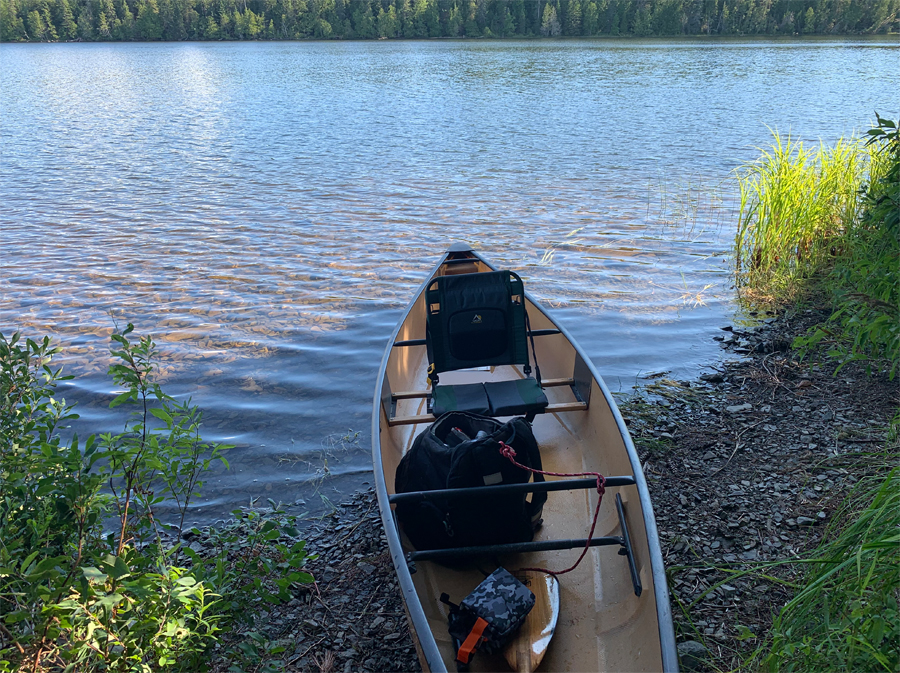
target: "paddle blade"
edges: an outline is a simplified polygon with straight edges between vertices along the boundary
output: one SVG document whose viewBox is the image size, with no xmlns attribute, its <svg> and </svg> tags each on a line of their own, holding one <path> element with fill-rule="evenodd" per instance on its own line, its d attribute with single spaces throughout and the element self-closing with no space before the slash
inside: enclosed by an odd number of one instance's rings
<svg viewBox="0 0 900 673">
<path fill-rule="evenodd" d="M 536 599 L 535 604 L 514 639 L 507 644 L 504 650 L 504 656 L 512 669 L 520 673 L 530 673 L 536 670 L 547 650 L 556 627 L 559 614 L 559 584 L 557 578 L 544 573 L 527 571 L 515 574 L 534 594 Z"/>
</svg>

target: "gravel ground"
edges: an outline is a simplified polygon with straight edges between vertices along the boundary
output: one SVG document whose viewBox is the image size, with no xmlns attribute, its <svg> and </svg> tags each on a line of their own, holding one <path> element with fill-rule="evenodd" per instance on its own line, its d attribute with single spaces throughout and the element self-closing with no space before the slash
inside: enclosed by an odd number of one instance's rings
<svg viewBox="0 0 900 673">
<path fill-rule="evenodd" d="M 682 666 L 702 670 L 737 668 L 770 627 L 774 616 L 790 596 L 783 586 L 752 573 L 737 577 L 727 571 L 754 569 L 767 562 L 789 559 L 815 546 L 838 503 L 858 479 L 847 456 L 882 445 L 885 427 L 899 404 L 897 384 L 882 376 L 867 376 L 862 367 L 851 366 L 832 377 L 833 365 L 801 364 L 789 349 L 793 337 L 825 317 L 808 311 L 797 316 L 770 318 L 750 332 L 727 326 L 718 337 L 724 348 L 745 357 L 688 383 L 659 378 L 646 386 L 641 398 L 622 405 L 648 478 L 673 596 Z M 321 556 L 309 566 L 317 580 L 289 602 L 257 617 L 257 630 L 286 650 L 276 657 L 285 671 L 419 671 L 419 667 L 372 491 L 359 492 L 329 516 L 311 525 L 305 533 L 310 551 Z M 765 568 L 768 574 L 790 579 L 798 569 L 790 565 Z M 265 670 L 261 662 L 251 670 Z"/>
<path fill-rule="evenodd" d="M 276 656 L 263 657 L 257 662 L 249 661 L 237 670 L 263 671 L 267 661 L 280 666 L 269 670 L 300 672 L 421 671 L 411 638 L 400 592 L 381 525 L 374 488 L 357 493 L 339 506 L 328 516 L 309 522 L 303 531 L 309 553 L 319 555 L 306 566 L 316 579 L 315 584 L 302 587 L 287 604 L 272 607 L 256 616 L 256 631 L 284 650 Z M 213 670 L 226 670 L 226 665 Z"/>
<path fill-rule="evenodd" d="M 789 348 L 792 338 L 826 316 L 808 311 L 796 316 L 780 318 L 750 332 L 723 327 L 722 346 L 746 356 L 742 360 L 702 376 L 699 382 L 658 381 L 647 386 L 649 403 L 624 406 L 631 432 L 640 449 L 652 496 L 673 597 L 688 613 L 673 604 L 683 666 L 705 669 L 739 670 L 791 594 L 783 585 L 762 578 L 762 573 L 785 579 L 799 579 L 799 564 L 772 566 L 769 562 L 787 560 L 815 548 L 834 511 L 858 478 L 859 453 L 884 446 L 885 429 L 900 403 L 898 383 L 880 375 L 868 376 L 862 366 L 849 366 L 833 377 L 834 365 L 801 363 Z M 757 570 L 738 578 L 735 571 Z"/>
</svg>

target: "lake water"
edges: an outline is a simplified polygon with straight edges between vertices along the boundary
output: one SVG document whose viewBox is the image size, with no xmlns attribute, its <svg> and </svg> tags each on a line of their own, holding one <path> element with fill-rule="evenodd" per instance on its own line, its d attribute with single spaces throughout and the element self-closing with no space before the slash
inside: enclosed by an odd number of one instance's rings
<svg viewBox="0 0 900 673">
<path fill-rule="evenodd" d="M 735 228 L 733 170 L 770 143 L 770 127 L 806 140 L 829 142 L 867 129 L 876 112 L 896 118 L 900 85 L 896 39 L 808 41 L 490 41 L 1 45 L 0 50 L 0 331 L 54 336 L 66 348 L 62 362 L 76 378 L 63 392 L 80 406 L 79 433 L 120 430 L 106 408 L 112 394 L 106 355 L 112 326 L 130 321 L 159 342 L 165 386 L 203 406 L 205 436 L 238 445 L 230 454 L 231 470 L 216 472 L 194 514 L 202 520 L 259 496 L 281 500 L 335 498 L 369 480 L 369 421 L 377 364 L 400 313 L 440 252 L 453 240 L 468 241 L 494 262 L 520 272 L 532 294 L 555 313 L 579 340 L 613 390 L 626 390 L 646 374 L 666 371 L 687 378 L 722 355 L 712 336 L 735 314 L 728 252 Z"/>
</svg>

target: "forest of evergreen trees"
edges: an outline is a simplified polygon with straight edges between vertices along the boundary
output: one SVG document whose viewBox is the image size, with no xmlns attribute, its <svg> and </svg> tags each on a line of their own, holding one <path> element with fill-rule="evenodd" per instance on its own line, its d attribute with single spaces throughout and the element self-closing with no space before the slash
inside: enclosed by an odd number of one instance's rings
<svg viewBox="0 0 900 673">
<path fill-rule="evenodd" d="M 234 40 L 352 39 L 455 37 L 744 35 L 866 34 L 896 32 L 900 29 L 900 0 L 0 0 L 0 41 Z"/>
</svg>

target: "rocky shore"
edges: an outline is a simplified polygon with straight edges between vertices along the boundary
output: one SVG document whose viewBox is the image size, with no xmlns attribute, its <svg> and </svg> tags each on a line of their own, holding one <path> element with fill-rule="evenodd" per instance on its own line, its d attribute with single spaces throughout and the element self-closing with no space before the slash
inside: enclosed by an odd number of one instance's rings
<svg viewBox="0 0 900 673">
<path fill-rule="evenodd" d="M 862 366 L 849 366 L 833 377 L 834 364 L 801 362 L 789 348 L 793 338 L 826 316 L 809 312 L 763 320 L 752 330 L 725 327 L 717 339 L 740 358 L 702 376 L 699 381 L 674 381 L 658 376 L 622 406 L 648 477 L 671 587 L 682 668 L 700 670 L 739 668 L 770 627 L 774 616 L 791 595 L 783 582 L 799 578 L 800 564 L 785 563 L 815 546 L 838 504 L 858 480 L 856 455 L 883 446 L 887 424 L 899 405 L 898 384 L 880 375 L 868 375 Z M 280 650 L 246 670 L 262 670 L 266 660 L 286 671 L 420 671 L 372 490 L 359 493 L 307 529 L 308 548 L 320 557 L 309 565 L 317 583 L 302 588 L 291 602 L 257 614 L 256 629 Z"/>
</svg>

